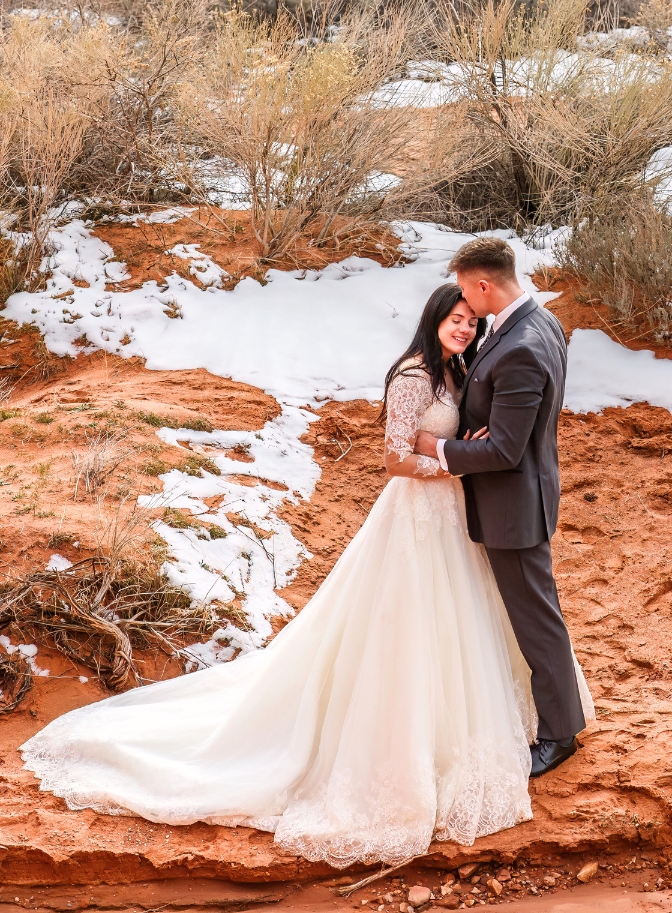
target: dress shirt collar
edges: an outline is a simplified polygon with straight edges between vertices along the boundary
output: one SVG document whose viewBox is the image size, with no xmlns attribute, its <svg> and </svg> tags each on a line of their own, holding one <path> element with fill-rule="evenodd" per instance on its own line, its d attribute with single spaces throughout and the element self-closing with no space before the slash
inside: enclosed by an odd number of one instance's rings
<svg viewBox="0 0 672 913">
<path fill-rule="evenodd" d="M 510 315 L 519 307 L 527 301 L 531 296 L 525 292 L 505 308 L 494 318 L 493 325 L 493 332 L 496 332 L 503 324 Z"/>
</svg>

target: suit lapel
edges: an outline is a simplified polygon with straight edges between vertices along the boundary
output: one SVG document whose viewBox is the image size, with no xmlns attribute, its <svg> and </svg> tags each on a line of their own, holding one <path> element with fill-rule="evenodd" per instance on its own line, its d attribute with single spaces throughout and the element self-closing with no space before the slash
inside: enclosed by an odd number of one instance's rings
<svg viewBox="0 0 672 913">
<path fill-rule="evenodd" d="M 462 403 L 465 402 L 468 385 L 476 369 L 485 356 L 494 350 L 505 334 L 522 319 L 539 306 L 535 302 L 531 297 L 516 309 L 506 320 L 500 329 L 495 333 L 491 337 L 479 350 L 465 378 L 463 389 Z"/>
</svg>

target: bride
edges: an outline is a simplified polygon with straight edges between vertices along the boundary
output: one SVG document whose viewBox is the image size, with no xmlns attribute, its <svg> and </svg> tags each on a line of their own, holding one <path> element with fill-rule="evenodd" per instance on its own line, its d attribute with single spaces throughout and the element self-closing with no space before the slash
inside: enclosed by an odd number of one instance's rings
<svg viewBox="0 0 672 913">
<path fill-rule="evenodd" d="M 536 736 L 536 716 L 530 689 L 530 672 L 520 653 L 483 548 L 467 536 L 461 481 L 442 471 L 437 460 L 412 454 L 416 435 L 420 428 L 442 438 L 456 437 L 461 383 L 486 325 L 468 308 L 457 285 L 444 285 L 430 296 L 411 346 L 391 369 L 386 380 L 386 467 L 392 477 L 363 525 L 306 608 L 264 649 L 203 671 L 126 692 L 59 717 L 21 747 L 26 766 L 72 809 L 91 808 L 101 813 L 139 815 L 152 821 L 180 825 L 201 821 L 223 825 L 243 825 L 274 832 L 277 846 L 288 852 L 343 868 L 357 861 L 395 863 L 426 852 L 433 838 L 470 845 L 477 839 L 532 817 L 528 788 L 531 742 Z"/>
</svg>

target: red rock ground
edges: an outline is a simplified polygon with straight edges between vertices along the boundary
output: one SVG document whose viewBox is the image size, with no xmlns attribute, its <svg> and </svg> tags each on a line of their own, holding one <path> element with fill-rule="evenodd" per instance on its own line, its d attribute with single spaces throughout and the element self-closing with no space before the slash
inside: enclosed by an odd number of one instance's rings
<svg viewBox="0 0 672 913">
<path fill-rule="evenodd" d="M 214 905 L 228 910 L 270 904 L 279 911 L 372 907 L 391 888 L 397 908 L 406 886 L 422 881 L 436 889 L 443 874 L 473 860 L 493 874 L 505 863 L 515 876 L 488 905 L 515 901 L 515 910 L 575 913 L 583 909 L 668 911 L 672 853 L 672 762 L 668 750 L 672 719 L 672 574 L 672 414 L 643 404 L 588 417 L 563 413 L 560 426 L 563 491 L 560 525 L 553 546 L 561 598 L 576 648 L 596 700 L 598 719 L 580 736 L 581 751 L 557 771 L 531 784 L 534 820 L 478 842 L 471 848 L 434 843 L 421 869 L 401 872 L 405 882 L 386 880 L 345 900 L 315 881 L 334 877 L 328 866 L 278 854 L 268 833 L 203 825 L 172 829 L 138 819 L 69 812 L 61 801 L 39 791 L 33 777 L 22 769 L 16 747 L 56 715 L 106 695 L 93 676 L 44 642 L 37 660 L 56 677 L 40 679 L 18 709 L 0 720 L 0 911 L 26 909 L 193 909 Z M 1 415 L 21 411 L 0 421 L 0 520 L 0 569 L 11 578 L 42 567 L 55 550 L 74 560 L 97 548 L 97 502 L 92 495 L 74 502 L 72 452 L 81 453 L 94 426 L 121 428 L 128 446 L 127 459 L 109 481 L 107 493 L 150 490 L 157 480 L 144 472 L 149 461 L 178 462 L 173 448 L 165 448 L 139 413 L 208 419 L 217 428 L 258 428 L 279 409 L 263 392 L 199 372 L 147 372 L 142 365 L 98 354 L 71 361 L 50 358 L 33 333 L 21 333 L 5 324 L 0 350 L 0 373 L 19 382 Z M 365 517 L 387 478 L 381 466 L 382 430 L 370 403 L 326 403 L 307 435 L 324 472 L 311 501 L 286 510 L 285 517 L 313 554 L 283 595 L 299 609 L 308 600 Z M 553 307 L 569 330 L 591 319 L 568 291 Z M 176 662 L 155 652 L 141 656 L 146 677 L 178 674 Z M 574 877 L 584 861 L 599 860 L 598 883 L 580 887 Z M 346 446 L 349 438 L 353 447 L 343 459 L 337 441 Z M 554 886 L 542 882 L 552 872 L 559 873 Z M 54 547 L 55 533 L 72 534 Z"/>
</svg>

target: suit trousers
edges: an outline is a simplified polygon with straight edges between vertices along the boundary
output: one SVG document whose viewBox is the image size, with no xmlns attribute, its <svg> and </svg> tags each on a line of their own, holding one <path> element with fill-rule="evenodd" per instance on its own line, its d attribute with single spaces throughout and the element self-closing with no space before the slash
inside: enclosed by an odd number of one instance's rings
<svg viewBox="0 0 672 913">
<path fill-rule="evenodd" d="M 545 541 L 532 547 L 523 549 L 502 549 L 486 548 L 492 569 L 521 651 L 532 671 L 531 686 L 539 718 L 538 738 L 561 740 L 574 736 L 586 726 L 578 688 L 570 640 L 560 606 L 557 589 L 553 575 L 550 542 Z"/>
</svg>

